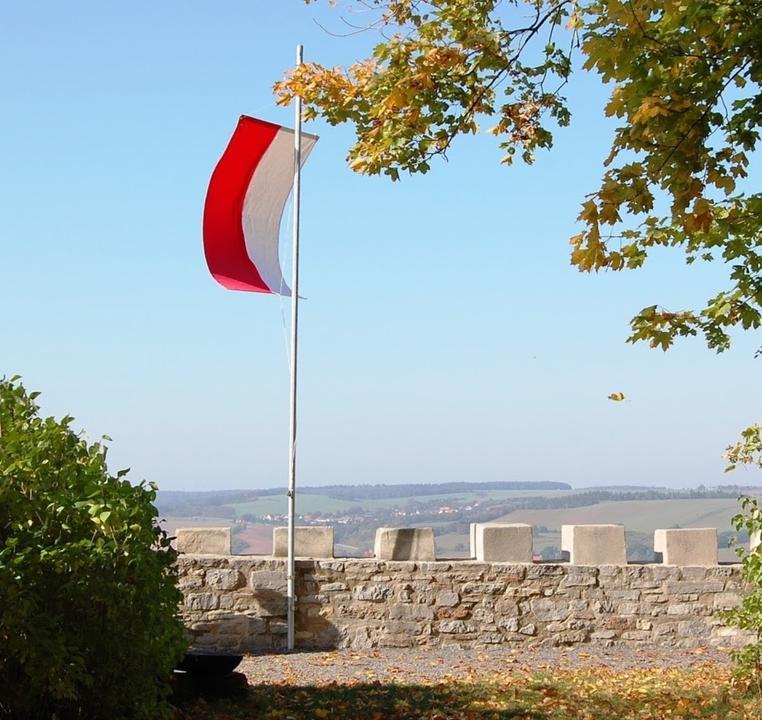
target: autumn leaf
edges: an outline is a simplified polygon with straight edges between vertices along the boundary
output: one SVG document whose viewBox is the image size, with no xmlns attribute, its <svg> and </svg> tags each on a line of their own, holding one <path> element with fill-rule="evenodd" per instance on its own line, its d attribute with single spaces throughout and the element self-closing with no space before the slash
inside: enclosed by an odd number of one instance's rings
<svg viewBox="0 0 762 720">
<path fill-rule="evenodd" d="M 504 717 L 603 720 L 663 720 L 670 717 L 697 720 L 758 720 L 762 717 L 758 696 L 736 679 L 728 666 L 707 663 L 683 670 L 652 667 L 630 670 L 617 670 L 600 667 L 580 653 L 591 666 L 572 670 L 557 666 L 552 671 L 522 667 L 502 667 L 500 655 L 479 660 L 474 653 L 467 665 L 473 673 L 461 673 L 465 679 L 457 680 L 452 677 L 411 678 L 404 668 L 398 668 L 393 681 L 384 683 L 358 684 L 342 678 L 347 668 L 340 657 L 334 657 L 336 668 L 329 676 L 305 677 L 305 673 L 291 673 L 288 685 L 274 685 L 264 681 L 260 671 L 250 672 L 248 692 L 243 698 L 210 702 L 201 700 L 183 709 L 183 716 L 197 720 L 223 720 L 254 717 L 264 720 L 305 720 L 333 718 L 365 718 L 372 720 L 474 720 Z M 373 661 L 390 670 L 393 660 L 377 652 Z M 409 649 L 408 668 L 425 663 Z M 640 660 L 647 660 L 649 649 L 645 647 L 639 650 Z M 528 649 L 521 654 L 526 661 L 536 649 Z M 260 657 L 260 662 L 267 663 L 267 657 Z"/>
</svg>

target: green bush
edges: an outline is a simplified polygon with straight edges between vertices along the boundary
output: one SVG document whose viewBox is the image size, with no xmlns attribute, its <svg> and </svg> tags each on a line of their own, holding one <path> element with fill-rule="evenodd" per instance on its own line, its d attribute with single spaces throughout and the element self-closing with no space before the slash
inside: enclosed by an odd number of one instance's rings
<svg viewBox="0 0 762 720">
<path fill-rule="evenodd" d="M 731 625 L 750 632 L 754 639 L 743 649 L 734 653 L 739 673 L 754 682 L 758 691 L 762 694 L 762 545 L 757 544 L 756 548 L 750 547 L 748 553 L 742 546 L 735 549 L 742 562 L 742 576 L 751 588 L 737 608 L 723 614 L 725 619 Z M 752 425 L 742 431 L 740 440 L 726 449 L 725 457 L 728 462 L 725 472 L 734 471 L 739 465 L 762 470 L 762 425 Z M 759 500 L 743 495 L 740 499 L 742 511 L 733 518 L 732 524 L 739 533 L 744 533 L 751 538 L 762 539 L 762 510 Z"/>
<path fill-rule="evenodd" d="M 758 690 L 762 693 L 762 546 L 758 546 L 748 552 L 742 547 L 738 547 L 736 551 L 742 562 L 742 576 L 751 587 L 737 607 L 724 613 L 725 620 L 734 626 L 751 632 L 755 639 L 740 650 L 734 653 L 739 672 L 754 682 Z M 758 500 L 750 497 L 740 497 L 743 511 L 734 517 L 732 521 L 736 531 L 747 531 L 751 537 L 762 532 L 762 510 Z"/>
<path fill-rule="evenodd" d="M 0 379 L 0 718 L 76 720 L 158 719 L 170 713 L 167 698 L 172 668 L 185 649 L 185 633 L 178 615 L 179 594 L 174 567 L 175 554 L 156 522 L 155 485 L 132 485 L 125 477 L 127 470 L 110 475 L 106 463 L 106 447 L 101 443 L 90 443 L 71 429 L 72 418 L 40 418 L 34 393 L 28 394 L 17 379 Z"/>
</svg>

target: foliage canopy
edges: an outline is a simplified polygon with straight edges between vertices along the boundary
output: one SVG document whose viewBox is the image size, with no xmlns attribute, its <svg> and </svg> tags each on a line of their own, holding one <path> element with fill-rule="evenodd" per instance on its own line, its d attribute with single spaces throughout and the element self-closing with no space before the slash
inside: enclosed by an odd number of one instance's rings
<svg viewBox="0 0 762 720">
<path fill-rule="evenodd" d="M 581 199 L 582 231 L 571 237 L 571 261 L 580 271 L 619 270 L 642 267 L 653 247 L 680 248 L 688 262 L 720 260 L 728 264 L 728 285 L 701 308 L 669 309 L 656 305 L 644 308 L 631 320 L 630 342 L 643 341 L 666 350 L 679 336 L 702 335 L 711 349 L 726 350 L 732 328 L 759 329 L 762 316 L 762 194 L 743 190 L 743 180 L 758 142 L 762 107 L 762 0 L 386 0 L 358 0 L 350 4 L 366 11 L 364 30 L 378 29 L 382 37 L 369 56 L 344 69 L 308 63 L 292 71 L 274 87 L 282 104 L 299 95 L 305 100 L 307 117 L 323 116 L 330 124 L 349 122 L 356 128 L 356 140 L 347 158 L 355 171 L 399 178 L 400 172 L 425 173 L 435 156 L 444 156 L 457 136 L 477 132 L 481 123 L 489 123 L 504 152 L 502 162 L 511 163 L 516 155 L 531 164 L 538 149 L 551 148 L 554 129 L 570 123 L 571 115 L 563 92 L 576 65 L 595 73 L 612 88 L 605 113 L 619 121 L 598 189 Z"/>
<path fill-rule="evenodd" d="M 72 418 L 40 418 L 34 393 L 28 394 L 16 379 L 0 380 L 0 718 L 116 719 L 129 718 L 156 720 L 167 711 L 168 679 L 185 646 L 185 632 L 177 614 L 181 596 L 175 585 L 174 555 L 165 533 L 156 526 L 155 488 L 142 483 L 133 487 L 125 478 L 126 470 L 111 476 L 106 467 L 106 448 L 71 431 Z"/>
</svg>

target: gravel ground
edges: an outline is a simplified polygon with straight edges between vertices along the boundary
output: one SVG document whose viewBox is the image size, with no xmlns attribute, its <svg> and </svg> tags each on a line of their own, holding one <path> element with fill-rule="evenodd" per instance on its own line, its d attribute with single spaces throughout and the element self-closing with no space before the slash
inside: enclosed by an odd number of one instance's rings
<svg viewBox="0 0 762 720">
<path fill-rule="evenodd" d="M 618 646 L 607 648 L 591 646 L 571 648 L 521 648 L 499 647 L 480 650 L 464 650 L 456 648 L 436 649 L 429 648 L 404 650 L 392 649 L 361 651 L 303 652 L 246 656 L 238 669 L 252 685 L 270 684 L 304 686 L 318 686 L 331 684 L 380 683 L 426 684 L 446 680 L 472 682 L 496 673 L 517 670 L 602 668 L 617 670 L 657 668 L 684 668 L 731 663 L 727 651 L 719 649 L 684 650 L 673 648 Z"/>
</svg>

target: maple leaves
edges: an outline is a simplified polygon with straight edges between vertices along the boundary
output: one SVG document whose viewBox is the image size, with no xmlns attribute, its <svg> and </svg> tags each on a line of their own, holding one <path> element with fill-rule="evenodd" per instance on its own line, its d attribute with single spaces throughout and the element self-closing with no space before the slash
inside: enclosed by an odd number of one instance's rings
<svg viewBox="0 0 762 720">
<path fill-rule="evenodd" d="M 729 346 L 731 328 L 758 329 L 762 304 L 762 194 L 743 190 L 762 121 L 762 3 L 757 0 L 526 0 L 370 0 L 357 0 L 365 9 L 378 11 L 366 29 L 384 31 L 371 56 L 345 69 L 309 64 L 290 72 L 275 88 L 280 102 L 287 103 L 298 93 L 305 101 L 307 117 L 320 115 L 333 124 L 350 122 L 358 137 L 347 158 L 353 171 L 399 178 L 401 172 L 428 172 L 432 158 L 444 155 L 457 136 L 478 132 L 483 123 L 500 139 L 503 164 L 511 164 L 517 155 L 530 164 L 537 150 L 552 147 L 554 131 L 571 120 L 562 90 L 570 78 L 575 54 L 582 57 L 584 70 L 597 73 L 613 89 L 604 113 L 619 120 L 599 188 L 584 199 L 578 218 L 584 228 L 571 237 L 571 263 L 583 272 L 641 268 L 655 246 L 682 249 L 688 262 L 719 260 L 729 265 L 728 287 L 699 309 L 672 311 L 649 305 L 632 319 L 629 342 L 643 341 L 666 350 L 679 337 L 702 335 L 710 347 L 720 352 Z M 667 212 L 653 214 L 666 200 Z"/>
<path fill-rule="evenodd" d="M 729 328 L 739 324 L 745 329 L 759 327 L 761 218 L 748 222 L 749 211 L 759 206 L 760 194 L 734 195 L 738 180 L 746 176 L 750 152 L 758 142 L 762 103 L 758 86 L 743 95 L 742 89 L 762 73 L 757 50 L 760 40 L 760 3 L 736 3 L 719 0 L 679 2 L 614 0 L 591 4 L 583 47 L 587 69 L 599 72 L 605 81 L 616 83 L 605 112 L 624 121 L 616 133 L 600 189 L 586 200 L 579 218 L 587 228 L 573 238 L 572 262 L 582 270 L 639 268 L 645 261 L 650 248 L 659 245 L 683 248 L 688 262 L 715 260 L 714 249 L 721 249 L 720 258 L 728 260 L 726 249 L 733 245 L 733 259 L 743 263 L 730 271 L 731 288 L 710 299 L 701 311 L 671 311 L 652 306 L 643 309 L 632 321 L 631 343 L 641 340 L 666 350 L 677 337 L 702 333 L 709 347 L 721 351 L 730 346 Z M 650 214 L 659 197 L 670 200 L 670 214 L 662 217 Z M 619 157 L 630 159 L 635 153 L 639 161 L 616 166 Z M 611 226 L 602 240 L 601 225 Z"/>
<path fill-rule="evenodd" d="M 481 675 L 470 682 L 445 679 L 422 684 L 406 682 L 403 675 L 392 683 L 331 682 L 319 685 L 304 685 L 295 680 L 293 685 L 253 685 L 244 701 L 194 705 L 187 716 L 203 720 L 256 717 L 265 720 L 296 720 L 338 718 L 362 718 L 366 720 L 495 720 L 507 717 L 526 720 L 540 718 L 602 720 L 614 718 L 646 720 L 684 719 L 749 720 L 762 717 L 758 696 L 747 694 L 725 667 L 706 665 L 687 670 L 657 668 L 634 670 L 614 670 L 602 668 L 532 671 L 525 669 L 490 672 L 489 668 L 480 668 Z"/>
<path fill-rule="evenodd" d="M 280 103 L 288 103 L 297 94 L 303 98 L 308 118 L 319 114 L 332 124 L 350 122 L 356 127 L 357 139 L 347 158 L 353 170 L 370 174 L 384 173 L 398 180 L 400 171 L 427 172 L 432 156 L 445 155 L 454 137 L 479 131 L 478 117 L 498 117 L 491 132 L 506 139 L 501 143 L 506 152 L 503 162 L 510 162 L 518 146 L 525 161 L 531 162 L 535 149 L 552 145 L 552 136 L 544 124 L 544 115 L 552 116 L 561 124 L 567 124 L 569 115 L 562 98 L 551 86 L 553 78 L 564 82 L 570 71 L 569 55 L 551 41 L 539 49 L 539 60 L 525 65 L 521 55 L 542 30 L 559 25 L 576 0 L 557 0 L 553 2 L 510 2 L 510 6 L 533 9 L 533 17 L 527 21 L 522 13 L 515 13 L 516 27 L 506 27 L 493 0 L 439 0 L 435 2 L 413 2 L 409 0 L 388 0 L 370 4 L 381 13 L 367 28 L 384 27 L 385 39 L 374 48 L 371 58 L 346 68 L 327 69 L 313 62 L 292 71 L 274 87 Z M 497 87 L 510 77 L 506 101 L 497 107 Z"/>
<path fill-rule="evenodd" d="M 735 470 L 738 465 L 745 465 L 755 467 L 762 469 L 762 425 L 757 424 L 749 427 L 742 431 L 741 438 L 734 444 L 726 448 L 725 457 L 729 464 L 724 472 L 729 472 Z M 762 524 L 762 515 L 758 515 L 756 519 Z"/>
</svg>

